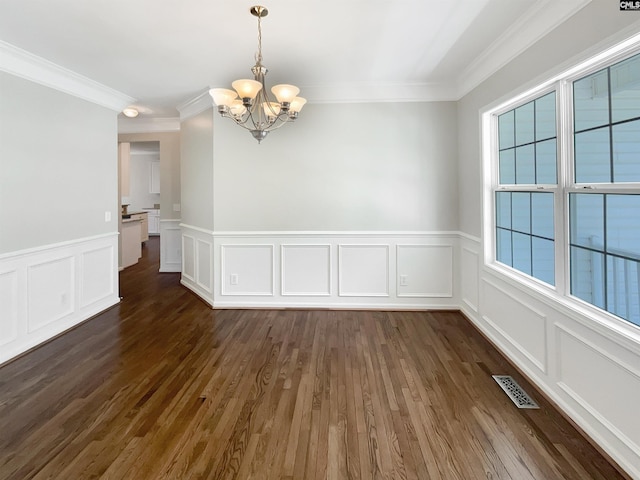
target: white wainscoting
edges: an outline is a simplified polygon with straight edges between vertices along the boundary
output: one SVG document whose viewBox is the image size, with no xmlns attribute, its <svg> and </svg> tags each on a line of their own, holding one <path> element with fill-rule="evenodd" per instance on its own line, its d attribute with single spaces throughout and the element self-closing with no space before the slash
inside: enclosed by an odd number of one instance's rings
<svg viewBox="0 0 640 480">
<path fill-rule="evenodd" d="M 160 272 L 181 272 L 182 266 L 182 239 L 180 223 L 180 219 L 161 219 L 160 224 Z"/>
<path fill-rule="evenodd" d="M 528 287 L 489 267 L 482 267 L 480 240 L 464 235 L 460 239 L 461 266 L 459 274 L 461 279 L 460 308 L 481 331 L 534 383 L 617 462 L 634 478 L 640 478 L 640 418 L 637 400 L 640 396 L 640 333 L 631 326 L 600 321 L 584 309 L 573 307 L 554 293 Z"/>
<path fill-rule="evenodd" d="M 470 315 L 477 315 L 479 302 L 479 275 L 480 267 L 479 242 L 475 239 L 462 236 L 460 240 L 460 272 L 459 279 L 461 294 L 461 310 Z"/>
<path fill-rule="evenodd" d="M 330 296 L 332 291 L 331 274 L 332 257 L 331 253 L 332 249 L 330 244 L 307 244 L 303 245 L 293 244 L 282 244 L 281 249 L 281 295 L 286 296 Z"/>
<path fill-rule="evenodd" d="M 291 307 L 308 308 L 433 309 L 457 309 L 460 302 L 453 273 L 458 265 L 458 233 L 448 232 L 213 232 L 182 224 L 182 243 L 184 251 L 182 283 L 216 308 L 246 308 L 250 307 L 273 308 Z M 211 258 L 209 245 L 213 245 Z M 404 278 L 401 286 L 400 275 Z"/>
<path fill-rule="evenodd" d="M 389 263 L 389 244 L 372 244 L 368 245 L 358 244 L 338 244 L 338 256 L 339 288 L 338 295 L 348 297 L 389 297 L 390 270 Z"/>
<path fill-rule="evenodd" d="M 0 364 L 51 338 L 119 302 L 118 292 L 117 233 L 88 238 L 11 253 L 0 256 L 0 347 Z"/>
<path fill-rule="evenodd" d="M 482 319 L 504 340 L 500 343 L 512 345 L 516 350 L 511 353 L 520 355 L 526 359 L 532 366 L 537 368 L 541 373 L 547 373 L 547 316 L 530 304 L 520 296 L 512 296 L 508 290 L 487 278 L 482 278 L 481 285 Z"/>
<path fill-rule="evenodd" d="M 186 287 L 191 290 L 212 306 L 214 301 L 213 296 L 214 281 L 213 258 L 213 239 L 212 232 L 202 229 L 182 224 L 179 225 L 181 236 L 181 272 L 181 283 Z"/>
</svg>

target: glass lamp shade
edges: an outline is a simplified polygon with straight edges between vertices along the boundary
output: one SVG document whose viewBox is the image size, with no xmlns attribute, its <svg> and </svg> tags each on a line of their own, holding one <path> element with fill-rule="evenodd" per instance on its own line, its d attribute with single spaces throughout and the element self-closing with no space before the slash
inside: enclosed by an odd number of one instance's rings
<svg viewBox="0 0 640 480">
<path fill-rule="evenodd" d="M 306 103 L 308 101 L 304 98 L 300 97 L 295 97 L 291 102 L 289 109 L 290 112 L 299 112 Z"/>
<path fill-rule="evenodd" d="M 124 115 L 130 118 L 134 118 L 138 116 L 139 112 L 136 108 L 132 107 L 126 107 L 122 112 Z"/>
<path fill-rule="evenodd" d="M 275 102 L 264 102 L 262 105 L 264 112 L 267 117 L 276 117 L 278 116 L 280 112 L 281 106 L 279 103 Z"/>
<path fill-rule="evenodd" d="M 220 88 L 214 88 L 209 90 L 210 95 L 213 97 L 214 103 L 218 106 L 225 105 L 223 106 L 231 107 L 233 102 L 237 97 L 236 92 L 232 90 Z"/>
<path fill-rule="evenodd" d="M 232 86 L 236 91 L 239 97 L 243 99 L 248 98 L 253 100 L 261 89 L 263 84 L 255 80 L 245 79 L 240 79 L 232 82 Z"/>
<path fill-rule="evenodd" d="M 242 116 L 246 111 L 247 110 L 240 99 L 235 99 L 230 106 L 230 111 L 232 115 L 237 116 Z"/>
<path fill-rule="evenodd" d="M 300 92 L 299 88 L 293 85 L 283 84 L 272 86 L 271 91 L 276 97 L 279 103 L 284 103 L 282 102 L 290 103 L 296 96 Z"/>
</svg>

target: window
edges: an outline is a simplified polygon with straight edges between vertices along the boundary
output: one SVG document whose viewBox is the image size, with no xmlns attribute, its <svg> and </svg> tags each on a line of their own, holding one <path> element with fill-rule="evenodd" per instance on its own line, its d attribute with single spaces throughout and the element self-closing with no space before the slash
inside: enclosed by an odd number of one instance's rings
<svg viewBox="0 0 640 480">
<path fill-rule="evenodd" d="M 640 326 L 640 54 L 622 56 L 619 51 L 615 60 L 585 67 L 581 71 L 557 78 L 517 101 L 488 112 L 493 141 L 490 148 L 494 174 L 491 183 L 491 208 L 492 258 L 500 269 L 514 270 L 522 281 L 528 282 L 532 279 L 566 298 L 582 301 Z"/>
<path fill-rule="evenodd" d="M 556 96 L 554 91 L 502 114 L 498 117 L 499 159 L 499 183 L 501 190 L 495 192 L 496 256 L 497 260 L 522 272 L 553 285 L 554 281 L 554 197 L 552 193 L 537 192 L 537 187 L 543 184 L 556 184 Z"/>
</svg>

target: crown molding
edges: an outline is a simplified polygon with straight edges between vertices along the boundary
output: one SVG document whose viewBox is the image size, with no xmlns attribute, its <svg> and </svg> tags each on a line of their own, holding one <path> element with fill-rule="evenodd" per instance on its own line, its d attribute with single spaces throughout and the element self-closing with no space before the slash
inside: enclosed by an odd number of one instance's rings
<svg viewBox="0 0 640 480">
<path fill-rule="evenodd" d="M 88 101 L 115 111 L 120 112 L 125 107 L 133 103 L 136 99 L 74 72 L 5 42 L 0 40 L 0 70 L 25 79 Z"/>
<path fill-rule="evenodd" d="M 593 0 L 545 0 L 540 2 L 535 2 L 531 8 L 515 22 L 463 71 L 458 78 L 456 100 L 460 99 L 535 43 L 591 2 Z"/>
<path fill-rule="evenodd" d="M 148 133 L 173 132 L 180 130 L 180 119 L 177 117 L 143 117 L 130 118 L 119 116 L 118 119 L 118 134 Z"/>
<path fill-rule="evenodd" d="M 180 115 L 180 121 L 183 121 L 200 113 L 210 108 L 213 108 L 213 99 L 209 94 L 209 88 L 199 93 L 194 97 L 180 104 L 176 108 Z"/>
</svg>

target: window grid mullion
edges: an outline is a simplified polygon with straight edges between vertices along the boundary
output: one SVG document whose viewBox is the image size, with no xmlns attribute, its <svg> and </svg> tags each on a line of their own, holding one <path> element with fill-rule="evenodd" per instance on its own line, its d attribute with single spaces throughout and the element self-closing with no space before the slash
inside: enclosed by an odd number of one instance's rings
<svg viewBox="0 0 640 480">
<path fill-rule="evenodd" d="M 574 148 L 572 131 L 573 121 L 573 93 L 572 84 L 567 81 L 559 81 L 557 87 L 557 127 L 556 131 L 558 136 L 557 157 L 558 188 L 555 196 L 554 223 L 556 233 L 555 258 L 556 288 L 559 294 L 568 295 L 570 291 L 570 253 L 569 238 L 570 234 L 569 213 L 569 200 L 568 191 L 573 183 L 574 176 L 573 159 Z"/>
<path fill-rule="evenodd" d="M 615 175 L 614 169 L 613 148 L 613 128 L 612 124 L 613 120 L 612 115 L 612 91 L 611 74 L 611 70 L 608 66 L 606 70 L 607 71 L 608 99 L 608 118 L 609 126 L 608 124 L 609 142 L 609 151 L 610 183 L 614 183 Z"/>
</svg>

